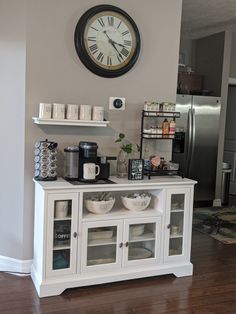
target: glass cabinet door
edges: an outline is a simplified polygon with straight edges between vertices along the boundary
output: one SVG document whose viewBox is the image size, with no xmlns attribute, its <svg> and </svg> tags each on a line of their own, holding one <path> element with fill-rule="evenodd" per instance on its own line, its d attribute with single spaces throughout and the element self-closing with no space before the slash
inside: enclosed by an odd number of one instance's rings
<svg viewBox="0 0 236 314">
<path fill-rule="evenodd" d="M 182 258 L 186 256 L 187 250 L 187 240 L 185 236 L 186 232 L 186 215 L 189 210 L 189 194 L 185 191 L 176 190 L 174 191 L 170 191 L 167 200 L 167 240 L 166 244 L 167 254 L 168 257 L 178 258 Z"/>
<path fill-rule="evenodd" d="M 116 268 L 121 266 L 121 249 L 123 245 L 121 241 L 122 233 L 121 234 L 122 226 L 122 222 L 113 220 L 112 221 L 100 222 L 93 222 L 83 223 L 83 229 L 82 252 L 83 252 L 82 269 L 89 270 Z"/>
<path fill-rule="evenodd" d="M 125 237 L 126 239 L 124 243 L 125 250 L 124 259 L 124 263 L 125 265 L 141 263 L 142 264 L 156 262 L 161 259 L 160 253 L 161 251 L 161 224 L 160 217 L 154 217 L 156 218 L 130 219 L 125 223 Z"/>
<path fill-rule="evenodd" d="M 47 275 L 52 275 L 60 273 L 63 274 L 74 273 L 76 270 L 76 252 L 77 230 L 78 199 L 77 194 L 67 193 L 69 194 L 49 195 L 48 206 L 48 239 L 47 243 L 48 247 L 47 254 L 48 252 L 47 265 Z"/>
</svg>

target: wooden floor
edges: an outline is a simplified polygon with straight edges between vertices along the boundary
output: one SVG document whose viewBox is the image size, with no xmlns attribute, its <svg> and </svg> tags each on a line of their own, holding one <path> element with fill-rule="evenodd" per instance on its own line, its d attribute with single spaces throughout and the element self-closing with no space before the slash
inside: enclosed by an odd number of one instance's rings
<svg viewBox="0 0 236 314">
<path fill-rule="evenodd" d="M 200 233 L 194 232 L 192 250 L 192 260 L 194 267 L 194 273 L 193 277 L 188 277 L 176 278 L 171 275 L 123 282 L 90 287 L 66 290 L 61 296 L 45 298 L 39 299 L 30 278 L 28 277 L 18 277 L 6 274 L 0 274 L 0 313 L 22 314 L 33 313 L 55 313 L 60 314 L 64 313 L 87 314 L 119 314 L 126 313 L 133 314 L 188 313 L 205 314 L 217 313 L 221 314 L 230 313 L 236 313 L 236 245 L 225 245 L 207 236 Z"/>
</svg>

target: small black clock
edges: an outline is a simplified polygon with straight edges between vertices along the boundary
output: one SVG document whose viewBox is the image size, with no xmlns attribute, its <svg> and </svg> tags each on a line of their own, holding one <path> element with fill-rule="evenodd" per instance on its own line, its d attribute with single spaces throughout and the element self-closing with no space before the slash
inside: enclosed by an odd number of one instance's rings
<svg viewBox="0 0 236 314">
<path fill-rule="evenodd" d="M 126 12 L 119 8 L 111 5 L 99 5 L 91 8 L 82 15 L 77 24 L 74 35 L 74 41 L 77 54 L 84 65 L 92 72 L 102 77 L 107 77 L 109 78 L 121 76 L 132 68 L 137 60 L 140 52 L 140 48 L 141 44 L 139 31 L 134 21 Z"/>
</svg>

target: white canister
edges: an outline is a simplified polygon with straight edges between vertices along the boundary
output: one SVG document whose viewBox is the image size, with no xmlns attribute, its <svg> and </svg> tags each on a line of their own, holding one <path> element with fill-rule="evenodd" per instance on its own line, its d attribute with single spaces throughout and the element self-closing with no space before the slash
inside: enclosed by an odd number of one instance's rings
<svg viewBox="0 0 236 314">
<path fill-rule="evenodd" d="M 103 121 L 104 119 L 104 107 L 102 106 L 95 106 L 94 105 L 93 110 L 92 120 L 99 121 Z"/>
<path fill-rule="evenodd" d="M 52 115 L 52 104 L 50 103 L 40 103 L 39 106 L 39 118 L 44 119 L 51 119 Z"/>
<path fill-rule="evenodd" d="M 53 116 L 52 114 L 53 119 L 65 119 L 65 104 L 53 103 Z"/>
<path fill-rule="evenodd" d="M 67 201 L 57 201 L 55 207 L 55 218 L 66 218 L 68 214 L 68 212 L 69 202 Z"/>
<path fill-rule="evenodd" d="M 79 116 L 80 120 L 91 120 L 91 115 L 92 109 L 91 105 L 80 105 L 80 112 Z"/>
<path fill-rule="evenodd" d="M 78 120 L 78 105 L 74 104 L 67 104 L 66 119 L 73 120 Z"/>
<path fill-rule="evenodd" d="M 178 235 L 179 233 L 179 226 L 177 225 L 171 225 L 171 235 Z"/>
</svg>

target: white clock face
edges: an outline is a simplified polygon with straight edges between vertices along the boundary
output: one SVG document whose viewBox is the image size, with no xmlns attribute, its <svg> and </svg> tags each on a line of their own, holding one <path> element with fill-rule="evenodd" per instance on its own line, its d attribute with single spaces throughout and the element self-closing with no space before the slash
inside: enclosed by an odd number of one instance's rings
<svg viewBox="0 0 236 314">
<path fill-rule="evenodd" d="M 134 29 L 127 19 L 118 13 L 110 11 L 106 11 L 94 15 L 87 23 L 84 34 L 84 40 L 85 48 L 90 57 L 96 64 L 105 69 L 114 70 L 120 69 L 126 65 L 132 58 L 137 44 Z"/>
</svg>

